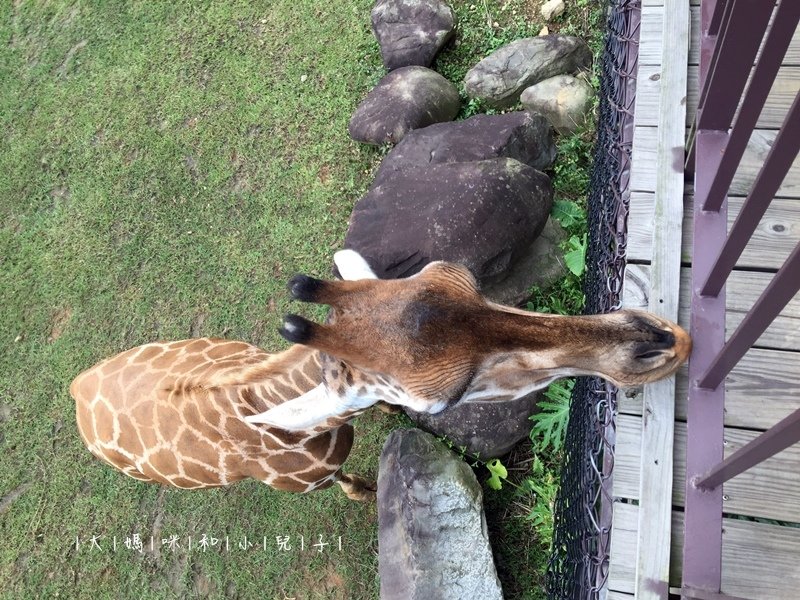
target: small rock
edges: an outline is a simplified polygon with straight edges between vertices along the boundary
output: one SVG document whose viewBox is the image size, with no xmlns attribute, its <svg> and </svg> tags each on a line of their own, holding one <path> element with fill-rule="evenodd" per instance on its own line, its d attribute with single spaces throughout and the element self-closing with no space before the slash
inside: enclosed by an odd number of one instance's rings
<svg viewBox="0 0 800 600">
<path fill-rule="evenodd" d="M 542 28 L 538 34 L 538 36 L 542 36 L 549 35 L 549 29 L 546 25 L 542 27 Z"/>
<path fill-rule="evenodd" d="M 561 74 L 572 73 L 591 67 L 592 55 L 588 47 L 580 38 L 556 34 L 520 39 L 499 48 L 472 68 L 465 77 L 465 86 L 468 97 L 479 98 L 496 107 L 507 107 L 516 104 L 522 91 L 540 81 Z"/>
<path fill-rule="evenodd" d="M 379 278 L 386 279 L 411 276 L 433 260 L 444 260 L 463 264 L 469 268 L 482 286 L 506 279 L 508 272 L 535 240 L 549 216 L 553 193 L 551 182 L 546 175 L 513 159 L 498 158 L 489 160 L 460 163 L 445 163 L 398 171 L 380 180 L 354 207 L 344 245 L 359 252 L 368 262 Z"/>
<path fill-rule="evenodd" d="M 565 11 L 565 4 L 563 0 L 550 0 L 541 5 L 541 16 L 547 21 L 549 21 L 556 17 L 560 16 Z"/>
<path fill-rule="evenodd" d="M 372 27 L 379 44 L 384 65 L 390 71 L 399 68 L 412 65 L 428 67 L 441 48 L 451 39 L 455 29 L 455 14 L 449 6 L 439 0 L 378 0 L 371 12 Z"/>
<path fill-rule="evenodd" d="M 380 600 L 480 599 L 485 600 L 503 600 L 502 590 L 496 573 L 483 510 L 481 489 L 470 467 L 431 435 L 414 429 L 392 431 L 386 442 L 380 460 L 378 484 L 379 556 Z"/>
<path fill-rule="evenodd" d="M 519 442 L 529 436 L 531 429 L 530 415 L 537 413 L 537 404 L 541 394 L 537 391 L 517 399 L 488 398 L 477 401 L 462 401 L 436 414 L 419 413 L 406 409 L 408 416 L 420 427 L 436 435 L 445 436 L 453 442 L 456 447 L 465 447 L 467 452 L 484 460 L 505 455 Z"/>
<path fill-rule="evenodd" d="M 540 82 L 524 90 L 521 96 L 521 102 L 527 110 L 543 115 L 559 133 L 571 133 L 585 123 L 591 109 L 595 89 L 582 78 L 578 78 L 568 75 L 560 75 Z"/>
<path fill-rule="evenodd" d="M 349 123 L 349 132 L 352 138 L 358 141 L 376 145 L 399 142 L 409 130 L 420 128 L 434 123 L 453 120 L 460 109 L 460 99 L 456 87 L 441 75 L 427 68 L 414 66 L 397 69 L 386 75 L 358 106 Z"/>
<path fill-rule="evenodd" d="M 464 162 L 502 157 L 512 158 L 539 170 L 549 169 L 555 158 L 556 150 L 550 125 L 545 118 L 521 111 L 497 115 L 476 115 L 462 121 L 435 124 L 409 132 L 404 138 L 384 159 L 376 176 L 377 183 L 391 173 L 406 169 L 442 163 Z"/>
<path fill-rule="evenodd" d="M 517 306 L 529 298 L 531 287 L 547 288 L 566 276 L 567 272 L 560 244 L 567 238 L 567 234 L 558 222 L 550 218 L 546 223 L 538 237 L 528 249 L 523 252 L 521 257 L 514 265 L 503 280 L 485 286 L 480 290 L 484 296 L 498 303 L 511 306 Z"/>
</svg>

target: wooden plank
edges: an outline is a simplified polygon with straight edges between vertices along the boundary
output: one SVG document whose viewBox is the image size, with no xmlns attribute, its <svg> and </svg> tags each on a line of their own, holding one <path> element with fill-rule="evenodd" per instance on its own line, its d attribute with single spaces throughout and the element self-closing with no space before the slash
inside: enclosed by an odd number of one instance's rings
<svg viewBox="0 0 800 600">
<path fill-rule="evenodd" d="M 742 515 L 791 522 L 800 522 L 800 446 L 793 446 L 725 483 L 723 489 L 723 513 Z M 638 500 L 642 417 L 629 415 L 619 415 L 617 420 L 613 487 L 613 496 Z M 685 506 L 685 483 L 687 427 L 685 423 L 678 422 L 675 428 L 672 504 L 679 506 Z M 757 437 L 761 432 L 725 427 L 725 458 Z"/>
<path fill-rule="evenodd" d="M 729 336 L 741 322 L 773 277 L 771 273 L 734 270 L 727 284 L 727 307 L 726 330 Z M 756 343 L 756 346 L 783 350 L 800 351 L 800 294 L 789 303 Z M 649 302 L 649 289 L 650 267 L 646 265 L 629 263 L 626 269 L 623 291 L 623 306 L 627 308 L 647 309 Z M 678 323 L 685 327 L 688 325 L 689 296 L 691 272 L 687 267 L 681 271 L 680 308 L 678 315 Z"/>
<path fill-rule="evenodd" d="M 766 430 L 797 409 L 800 402 L 798 395 L 800 388 L 800 357 L 796 354 L 755 348 L 750 350 L 727 378 L 725 384 L 726 396 L 724 422 L 726 426 Z M 688 387 L 687 370 L 684 366 L 678 373 L 676 380 L 676 420 L 687 421 L 687 395 Z M 638 388 L 625 391 L 618 399 L 618 409 L 621 414 L 641 415 L 643 406 L 642 390 Z"/>
<path fill-rule="evenodd" d="M 641 12 L 641 19 L 639 43 L 639 66 L 646 65 L 662 65 L 663 46 L 662 42 L 663 36 L 664 5 L 661 6 L 643 6 Z M 690 10 L 691 19 L 690 32 L 690 44 L 687 65 L 699 65 L 699 54 L 700 10 L 699 6 L 692 6 Z M 677 4 L 684 4 L 681 2 L 676 2 L 669 5 Z"/>
<path fill-rule="evenodd" d="M 777 270 L 785 261 L 800 239 L 800 202 L 796 199 L 776 198 L 767 211 L 740 259 L 737 263 L 738 267 Z M 629 261 L 650 261 L 651 254 L 654 207 L 654 194 L 650 192 L 633 192 L 631 196 L 628 223 L 627 257 Z M 691 222 L 693 211 L 693 196 L 685 196 L 685 204 L 681 256 L 681 262 L 690 263 L 692 259 L 692 249 Z M 729 228 L 740 211 L 744 200 L 742 197 L 730 197 L 728 212 Z"/>
<path fill-rule="evenodd" d="M 641 11 L 641 19 L 639 57 L 639 65 L 656 65 L 661 64 L 662 47 L 662 38 L 661 34 L 664 10 L 663 5 L 644 5 Z M 700 6 L 691 6 L 691 18 L 690 45 L 688 60 L 688 65 L 699 65 L 700 33 Z M 794 35 L 783 61 L 783 66 L 800 66 L 800 27 Z"/>
<path fill-rule="evenodd" d="M 756 126 L 761 129 L 776 129 L 780 128 L 796 95 L 800 89 L 800 67 L 781 67 Z M 636 102 L 636 125 L 645 126 L 657 126 L 657 119 L 660 65 L 641 65 L 639 69 L 637 79 Z M 687 107 L 686 126 L 690 126 L 694 120 L 698 101 L 698 66 L 690 66 L 688 74 Z"/>
<path fill-rule="evenodd" d="M 650 127 L 637 127 L 634 131 L 632 171 L 630 189 L 634 191 L 654 191 L 657 179 L 656 158 L 658 128 Z M 734 196 L 746 196 L 752 185 L 777 134 L 774 130 L 755 129 L 752 134 L 737 172 L 731 185 L 730 194 Z M 778 191 L 778 196 L 800 198 L 800 155 L 794 163 Z"/>
<path fill-rule="evenodd" d="M 796 528 L 724 518 L 722 540 L 722 593 L 755 600 L 796 600 L 800 586 L 800 569 L 797 564 L 797 558 L 800 554 L 800 529 Z M 609 588 L 626 593 L 633 593 L 633 585 L 638 515 L 639 507 L 629 504 L 615 503 L 609 579 Z M 670 581 L 672 586 L 681 587 L 681 562 L 683 539 L 683 526 L 682 513 L 675 512 L 672 519 L 673 535 Z"/>
<path fill-rule="evenodd" d="M 665 3 L 670 0 L 641 0 L 641 7 L 653 7 L 658 6 L 663 7 Z M 700 6 L 702 0 L 690 0 L 690 6 Z"/>
<path fill-rule="evenodd" d="M 638 521 L 639 507 L 629 503 L 615 502 L 612 523 L 612 536 L 610 550 L 608 588 L 631 594 L 635 593 L 635 569 L 637 550 L 637 539 L 639 530 Z M 670 585 L 679 585 L 683 538 L 682 515 L 676 518 L 676 513 L 673 513 L 671 526 L 672 534 L 672 543 L 668 545 L 671 557 L 670 564 Z"/>
<path fill-rule="evenodd" d="M 662 37 L 671 41 L 662 47 L 656 155 L 656 170 L 649 308 L 650 312 L 673 321 L 677 319 L 679 306 L 680 262 L 683 210 L 684 171 L 683 166 L 690 20 L 689 3 L 675 2 L 664 5 Z M 671 501 L 675 392 L 675 375 L 644 386 L 644 416 L 641 420 L 641 455 L 639 530 L 636 569 L 636 598 L 643 600 L 667 600 L 669 587 L 671 524 Z"/>
</svg>

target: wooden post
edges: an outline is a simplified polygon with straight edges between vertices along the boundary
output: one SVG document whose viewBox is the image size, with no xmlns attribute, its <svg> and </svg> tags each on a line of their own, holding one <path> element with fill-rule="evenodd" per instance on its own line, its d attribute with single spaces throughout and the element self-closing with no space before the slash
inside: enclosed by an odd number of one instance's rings
<svg viewBox="0 0 800 600">
<path fill-rule="evenodd" d="M 649 310 L 672 321 L 678 320 L 684 179 L 684 154 L 690 15 L 688 0 L 665 3 L 663 24 L 656 176 Z M 635 590 L 638 600 L 667 600 L 669 592 L 669 569 L 670 563 L 675 382 L 674 376 L 645 386 L 642 438 L 640 496 Z"/>
</svg>

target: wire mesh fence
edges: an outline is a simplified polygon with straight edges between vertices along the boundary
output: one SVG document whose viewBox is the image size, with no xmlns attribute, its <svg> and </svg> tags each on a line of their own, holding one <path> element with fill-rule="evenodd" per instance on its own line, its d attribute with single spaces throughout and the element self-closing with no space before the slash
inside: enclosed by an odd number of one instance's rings
<svg viewBox="0 0 800 600">
<path fill-rule="evenodd" d="M 612 507 L 611 482 L 614 461 L 616 390 L 611 384 L 596 378 L 580 378 L 574 387 L 565 444 L 565 458 L 555 510 L 553 549 L 546 580 L 548 597 L 555 599 L 592 599 L 601 597 L 608 576 Z M 626 226 L 629 202 L 630 159 L 633 134 L 633 111 L 635 98 L 640 12 L 640 0 L 609 0 L 605 48 L 601 61 L 598 130 L 588 202 L 589 239 L 585 283 L 586 303 L 585 312 L 589 314 L 609 312 L 619 308 L 626 253 Z"/>
</svg>

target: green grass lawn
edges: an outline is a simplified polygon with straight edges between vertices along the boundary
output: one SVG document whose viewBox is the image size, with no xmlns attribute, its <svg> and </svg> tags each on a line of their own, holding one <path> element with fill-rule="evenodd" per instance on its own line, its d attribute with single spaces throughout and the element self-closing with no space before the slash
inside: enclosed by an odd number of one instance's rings
<svg viewBox="0 0 800 600">
<path fill-rule="evenodd" d="M 274 351 L 287 346 L 275 332 L 281 316 L 290 309 L 284 283 L 297 271 L 328 276 L 333 251 L 340 247 L 352 205 L 366 189 L 383 151 L 358 145 L 347 137 L 347 122 L 356 105 L 384 73 L 369 25 L 370 0 L 210 2 L 40 2 L 16 0 L 0 4 L 0 499 L 0 594 L 7 598 L 80 597 L 376 598 L 378 594 L 376 506 L 351 502 L 337 488 L 308 495 L 287 495 L 250 480 L 225 489 L 197 492 L 163 489 L 127 478 L 91 457 L 78 437 L 68 385 L 75 375 L 105 356 L 148 341 L 206 335 L 243 339 Z M 483 3 L 453 2 L 462 20 L 461 43 L 444 54 L 439 69 L 455 81 L 489 49 L 526 31 L 524 1 L 487 3 L 499 28 L 487 21 Z M 346 469 L 376 478 L 378 456 L 387 433 L 403 421 L 375 412 L 358 419 L 356 444 Z M 538 539 L 535 556 L 510 554 L 503 581 L 524 581 L 521 594 L 536 598 L 545 554 Z M 228 541 L 229 549 L 199 546 L 202 535 Z M 125 548 L 125 537 L 143 536 L 145 551 Z M 291 536 L 292 550 L 279 550 L 275 536 Z M 180 537 L 179 548 L 162 547 L 161 538 Z M 321 537 L 332 544 L 320 552 L 312 545 Z M 98 535 L 102 550 L 91 548 L 91 537 Z M 239 549 L 245 538 L 255 546 Z"/>
</svg>

